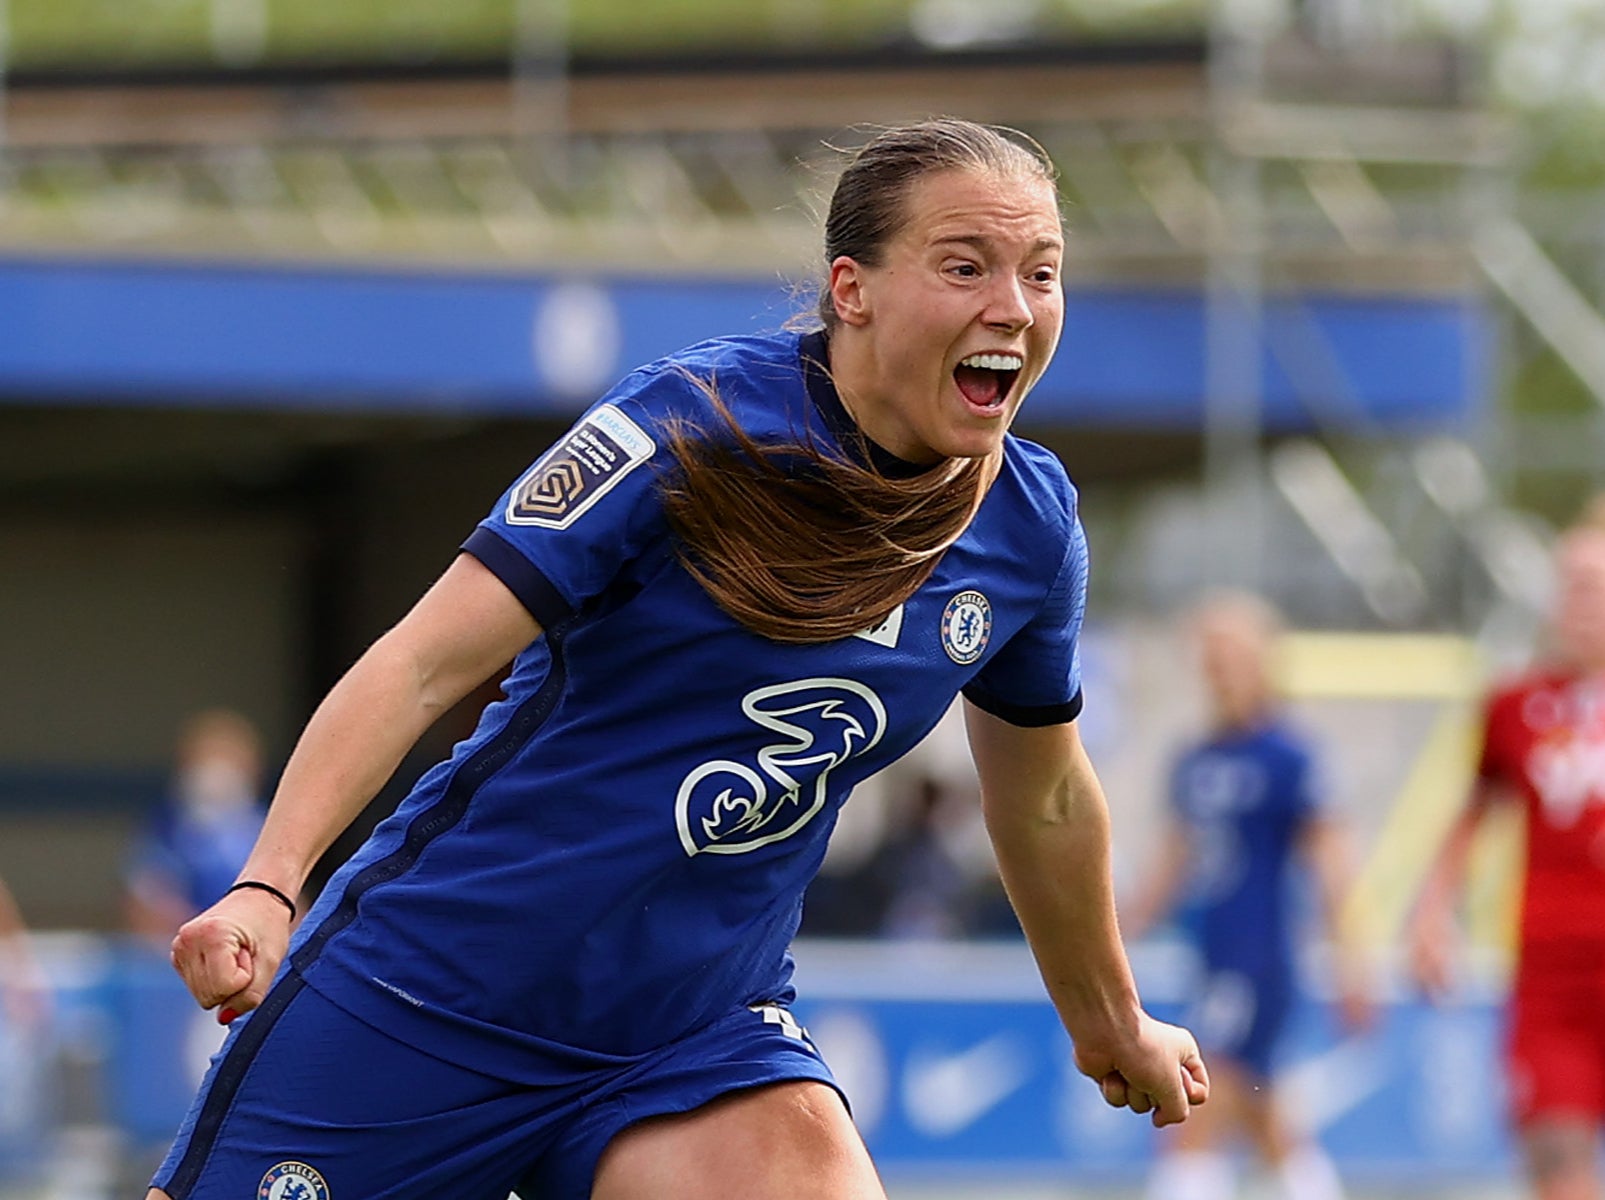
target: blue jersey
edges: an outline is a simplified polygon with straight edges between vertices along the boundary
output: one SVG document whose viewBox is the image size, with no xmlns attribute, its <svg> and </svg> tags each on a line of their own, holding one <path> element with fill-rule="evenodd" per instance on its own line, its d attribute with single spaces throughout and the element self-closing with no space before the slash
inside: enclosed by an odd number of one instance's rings
<svg viewBox="0 0 1605 1200">
<path fill-rule="evenodd" d="M 1299 733 L 1275 719 L 1250 730 L 1225 733 L 1187 750 L 1173 768 L 1171 801 L 1189 844 L 1191 869 L 1184 896 L 1186 915 L 1195 928 L 1205 965 L 1212 970 L 1231 970 L 1265 982 L 1290 981 L 1293 972 L 1289 888 L 1298 838 L 1319 806 L 1311 753 Z"/>
<path fill-rule="evenodd" d="M 237 879 L 241 867 L 247 860 L 263 824 L 264 810 L 255 803 L 197 811 L 189 810 L 175 797 L 164 802 L 137 841 L 125 872 L 128 886 L 137 893 L 152 884 L 184 902 L 193 913 L 199 913 L 220 899 Z"/>
<path fill-rule="evenodd" d="M 332 880 L 293 947 L 290 963 L 314 988 L 356 1015 L 485 1073 L 516 1079 L 558 1055 L 602 1065 L 682 1037 L 740 1006 L 791 999 L 789 945 L 839 807 L 853 786 L 919 742 L 960 690 L 982 708 L 1021 725 L 1070 721 L 1081 706 L 1076 641 L 1085 598 L 1086 554 L 1072 487 L 1056 457 L 1010 437 L 1001 472 L 968 528 L 914 596 L 872 630 L 821 645 L 778 644 L 748 631 L 721 610 L 682 567 L 659 498 L 660 477 L 673 464 L 665 445 L 665 422 L 688 420 L 715 432 L 721 423 L 694 377 L 710 384 L 755 439 L 843 447 L 851 424 L 822 367 L 823 337 L 791 333 L 705 342 L 629 375 L 509 489 L 464 545 L 525 603 L 544 633 L 515 660 L 500 700 Z"/>
</svg>

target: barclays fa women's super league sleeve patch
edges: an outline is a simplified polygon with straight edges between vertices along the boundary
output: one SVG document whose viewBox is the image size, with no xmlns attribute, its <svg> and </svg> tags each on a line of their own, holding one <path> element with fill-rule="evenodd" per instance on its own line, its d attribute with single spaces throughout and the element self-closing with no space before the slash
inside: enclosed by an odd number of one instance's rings
<svg viewBox="0 0 1605 1200">
<path fill-rule="evenodd" d="M 534 465 L 512 490 L 505 517 L 509 524 L 565 529 L 637 466 L 651 457 L 655 450 L 655 442 L 618 408 L 608 403 L 592 411 Z"/>
</svg>

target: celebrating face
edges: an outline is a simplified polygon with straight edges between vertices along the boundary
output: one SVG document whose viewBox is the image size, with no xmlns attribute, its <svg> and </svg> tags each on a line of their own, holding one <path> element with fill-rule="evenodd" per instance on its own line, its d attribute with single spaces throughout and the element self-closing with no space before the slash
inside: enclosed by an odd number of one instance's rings
<svg viewBox="0 0 1605 1200">
<path fill-rule="evenodd" d="M 840 321 L 832 340 L 831 364 L 843 401 L 868 437 L 894 454 L 914 463 L 986 455 L 999 445 L 1023 399 L 1048 366 L 1064 323 L 1060 274 L 1064 245 L 1054 188 L 1046 179 L 956 168 L 925 175 L 912 185 L 905 200 L 905 219 L 873 266 L 844 255 L 831 264 L 831 293 Z"/>
</svg>

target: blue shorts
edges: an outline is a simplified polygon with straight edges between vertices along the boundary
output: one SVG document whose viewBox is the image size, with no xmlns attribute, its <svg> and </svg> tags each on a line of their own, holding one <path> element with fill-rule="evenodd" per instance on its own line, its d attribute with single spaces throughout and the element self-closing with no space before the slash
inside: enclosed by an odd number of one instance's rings
<svg viewBox="0 0 1605 1200">
<path fill-rule="evenodd" d="M 525 1200 L 587 1200 L 602 1150 L 625 1127 L 648 1117 L 689 1111 L 731 1091 L 787 1080 L 815 1080 L 837 1087 L 827 1067 L 789 1012 L 776 1006 L 741 1007 L 678 1041 L 603 1071 L 579 1070 L 555 1055 L 550 1083 L 535 1088 L 471 1071 L 395 1039 L 348 1013 L 291 973 L 280 979 L 261 1008 L 235 1022 L 153 1184 L 178 1200 L 425 1200 L 504 1200 L 514 1190 Z"/>
<path fill-rule="evenodd" d="M 1254 974 L 1216 967 L 1206 970 L 1197 996 L 1183 1020 L 1196 1037 L 1207 1063 L 1212 1056 L 1230 1060 L 1255 1078 L 1268 1079 L 1273 1075 L 1277 1053 L 1294 999 L 1291 980 L 1259 977 Z"/>
</svg>

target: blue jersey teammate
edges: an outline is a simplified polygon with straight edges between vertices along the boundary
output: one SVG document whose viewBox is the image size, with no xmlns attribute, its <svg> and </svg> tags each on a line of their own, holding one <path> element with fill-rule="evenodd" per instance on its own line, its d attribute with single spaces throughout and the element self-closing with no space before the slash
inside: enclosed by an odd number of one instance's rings
<svg viewBox="0 0 1605 1200">
<path fill-rule="evenodd" d="M 853 784 L 914 745 L 962 690 L 999 864 L 1084 1070 L 1111 1103 L 1175 1123 L 1208 1092 L 1192 1036 L 1142 1012 L 1115 923 L 1109 880 L 1107 805 L 1075 731 L 1081 697 L 1075 647 L 1087 572 L 1073 489 L 1050 454 L 1006 435 L 1009 420 L 1050 359 L 1062 324 L 1062 233 L 1051 173 L 1041 152 L 1020 136 L 947 119 L 880 133 L 846 167 L 827 218 L 822 331 L 708 341 L 630 375 L 510 488 L 417 607 L 365 654 L 318 708 L 287 765 L 264 830 L 234 892 L 178 932 L 173 961 L 200 1003 L 237 1020 L 155 1182 L 150 1197 L 345 1200 L 405 1197 L 724 1200 L 882 1200 L 884 1194 L 825 1065 L 791 1014 L 789 941 L 839 807 Z M 437 714 L 511 661 L 504 697 L 332 880 L 291 941 L 285 916 L 307 870 Z"/>
<path fill-rule="evenodd" d="M 1151 1200 L 1227 1200 L 1237 1194 L 1232 1163 L 1221 1145 L 1230 1133 L 1244 1133 L 1264 1162 L 1275 1170 L 1287 1200 L 1340 1200 L 1342 1192 L 1335 1170 L 1317 1145 L 1282 1122 L 1269 1089 L 1283 1032 L 1296 994 L 1293 872 L 1305 862 L 1314 868 L 1322 911 L 1334 937 L 1345 1020 L 1358 1025 L 1369 1018 L 1361 971 L 1335 920 L 1349 873 L 1339 830 L 1325 811 L 1315 754 L 1306 737 L 1279 712 L 1269 660 L 1280 620 L 1267 604 L 1251 594 L 1227 593 L 1202 603 L 1193 619 L 1212 716 L 1211 731 L 1179 756 L 1170 775 L 1170 818 L 1163 860 L 1128 913 L 1127 928 L 1134 934 L 1174 906 L 1197 948 L 1202 973 L 1188 1017 L 1210 1059 L 1218 1103 L 1207 1117 L 1177 1132 L 1148 1184 Z"/>
<path fill-rule="evenodd" d="M 180 733 L 169 795 L 136 842 L 126 874 L 125 912 L 130 930 L 165 945 L 178 925 L 202 911 L 228 891 L 262 827 L 261 791 L 262 749 L 257 731 L 245 716 L 228 709 L 207 709 L 187 718 Z"/>
</svg>

